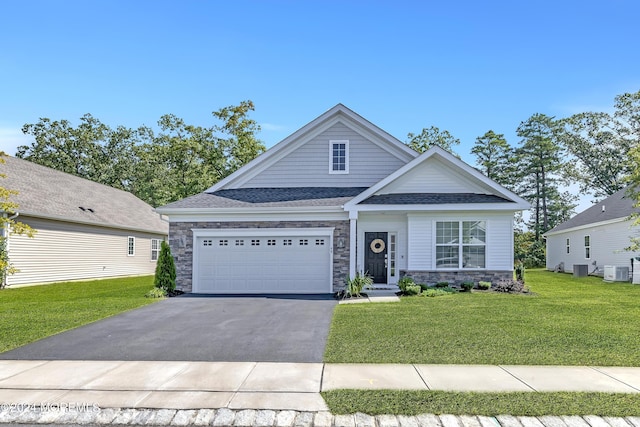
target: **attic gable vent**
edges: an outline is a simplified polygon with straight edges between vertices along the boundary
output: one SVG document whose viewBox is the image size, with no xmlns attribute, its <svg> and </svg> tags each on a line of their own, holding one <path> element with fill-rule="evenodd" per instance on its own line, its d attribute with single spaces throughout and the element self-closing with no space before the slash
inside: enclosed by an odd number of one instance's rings
<svg viewBox="0 0 640 427">
<path fill-rule="evenodd" d="M 604 205 L 602 205 L 601 211 L 604 212 L 606 211 L 606 206 Z"/>
</svg>

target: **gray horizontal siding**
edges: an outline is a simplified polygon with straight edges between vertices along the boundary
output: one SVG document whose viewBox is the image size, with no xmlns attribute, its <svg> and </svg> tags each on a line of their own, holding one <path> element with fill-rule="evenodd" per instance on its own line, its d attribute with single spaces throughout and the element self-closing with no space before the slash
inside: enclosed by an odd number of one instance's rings
<svg viewBox="0 0 640 427">
<path fill-rule="evenodd" d="M 478 185 L 477 179 L 472 180 L 460 174 L 458 170 L 450 167 L 443 162 L 437 159 L 431 158 L 394 181 L 389 185 L 378 192 L 378 194 L 401 193 L 486 193 L 491 194 L 494 190 Z"/>
<path fill-rule="evenodd" d="M 243 188 L 295 186 L 305 187 L 322 186 L 335 186 L 368 187 L 379 181 L 403 166 L 405 162 L 392 155 L 353 130 L 342 124 L 338 123 L 294 151 L 242 185 Z M 349 140 L 349 174 L 329 174 L 329 140 Z"/>
<path fill-rule="evenodd" d="M 151 260 L 151 238 L 162 239 L 163 236 L 56 221 L 20 217 L 21 221 L 26 223 L 38 231 L 34 238 L 12 235 L 9 242 L 9 251 L 11 262 L 21 271 L 8 277 L 8 284 L 13 285 L 54 282 L 73 280 L 147 274 L 154 274 L 156 262 Z M 127 256 L 128 235 L 135 237 L 135 256 Z"/>
</svg>

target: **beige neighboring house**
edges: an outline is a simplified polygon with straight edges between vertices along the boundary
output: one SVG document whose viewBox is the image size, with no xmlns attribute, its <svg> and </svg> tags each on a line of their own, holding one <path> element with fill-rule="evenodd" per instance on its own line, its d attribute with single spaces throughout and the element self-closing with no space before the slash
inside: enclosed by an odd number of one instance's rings
<svg viewBox="0 0 640 427">
<path fill-rule="evenodd" d="M 6 156 L 4 164 L 0 164 L 0 173 L 6 174 L 6 178 L 0 179 L 0 186 L 20 192 L 10 200 L 19 204 L 17 212 L 7 213 L 18 221 L 28 224 L 38 232 L 33 238 L 9 234 L 8 249 L 11 262 L 20 271 L 7 277 L 7 285 L 24 285 L 76 280 L 153 274 L 160 249 L 160 242 L 168 236 L 168 224 L 154 211 L 153 207 L 129 193 L 14 157 Z"/>
</svg>

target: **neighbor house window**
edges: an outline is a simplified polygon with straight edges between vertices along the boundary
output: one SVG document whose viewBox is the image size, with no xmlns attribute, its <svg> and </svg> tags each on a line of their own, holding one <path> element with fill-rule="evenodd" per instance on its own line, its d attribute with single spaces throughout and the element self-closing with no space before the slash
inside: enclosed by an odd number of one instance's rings
<svg viewBox="0 0 640 427">
<path fill-rule="evenodd" d="M 436 268 L 440 268 L 444 269 L 448 268 L 453 269 L 463 268 L 470 269 L 484 269 L 486 265 L 486 221 L 443 221 L 436 223 Z"/>
<path fill-rule="evenodd" d="M 128 239 L 128 256 L 134 256 L 135 254 L 135 237 L 129 236 Z"/>
<path fill-rule="evenodd" d="M 585 256 L 586 259 L 590 259 L 590 236 L 588 235 L 586 236 L 584 236 Z"/>
<path fill-rule="evenodd" d="M 349 140 L 340 140 L 338 141 L 330 141 L 330 147 L 329 160 L 330 168 L 329 172 L 335 174 L 345 174 L 349 172 Z"/>
<path fill-rule="evenodd" d="M 160 240 L 158 239 L 151 239 L 151 260 L 154 261 L 158 260 L 160 248 Z"/>
<path fill-rule="evenodd" d="M 570 252 L 570 240 L 568 237 L 566 240 L 566 253 L 569 254 Z"/>
</svg>

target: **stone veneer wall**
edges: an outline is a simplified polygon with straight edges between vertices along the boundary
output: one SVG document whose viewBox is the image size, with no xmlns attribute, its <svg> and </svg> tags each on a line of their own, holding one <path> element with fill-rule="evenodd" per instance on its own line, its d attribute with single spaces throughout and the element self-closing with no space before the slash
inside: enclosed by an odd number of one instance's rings
<svg viewBox="0 0 640 427">
<path fill-rule="evenodd" d="M 480 281 L 486 281 L 494 283 L 499 281 L 508 280 L 513 280 L 513 271 L 493 270 L 471 271 L 432 271 L 400 270 L 400 277 L 411 277 L 415 283 L 432 285 L 438 282 L 446 281 L 453 285 L 459 286 L 462 282 L 468 281 L 472 281 L 477 284 Z"/>
<path fill-rule="evenodd" d="M 333 256 L 333 284 L 334 292 L 343 288 L 349 273 L 349 220 L 343 221 L 290 221 L 214 222 L 188 222 L 170 223 L 169 242 L 175 260 L 177 277 L 177 289 L 187 292 L 192 292 L 193 246 L 193 238 L 192 229 L 236 229 L 259 228 L 305 228 L 334 227 Z M 344 241 L 344 247 L 338 248 L 338 242 L 341 237 Z"/>
</svg>

